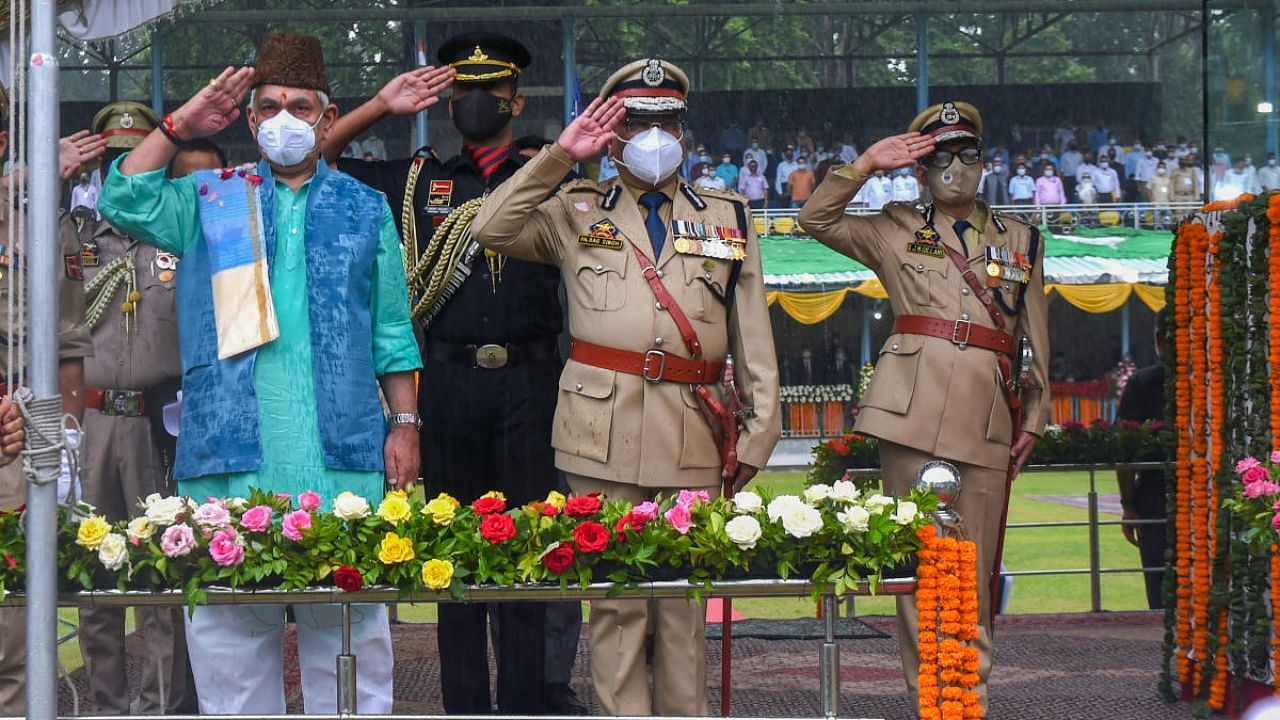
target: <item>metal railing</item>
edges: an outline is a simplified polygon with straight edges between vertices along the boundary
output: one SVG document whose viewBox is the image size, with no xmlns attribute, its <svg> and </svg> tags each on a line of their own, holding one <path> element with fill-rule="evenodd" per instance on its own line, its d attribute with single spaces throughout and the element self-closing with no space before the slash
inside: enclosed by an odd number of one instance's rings
<svg viewBox="0 0 1280 720">
<path fill-rule="evenodd" d="M 1002 213 L 1038 225 L 1059 228 L 1073 226 L 1100 227 L 1131 227 L 1137 229 L 1174 229 L 1180 219 L 1200 209 L 1203 203 L 1197 201 L 1164 203 L 1134 202 L 1046 205 L 999 205 L 992 208 Z M 769 231 L 776 229 L 775 221 L 782 219 L 793 223 L 790 228 L 775 234 L 792 234 L 800 231 L 799 224 L 795 222 L 799 208 L 768 208 L 752 211 L 753 218 L 763 219 Z M 854 215 L 871 215 L 880 211 L 865 206 L 851 204 L 846 207 L 846 213 Z M 1119 214 L 1119 225 L 1101 223 L 1099 213 L 1114 212 Z M 1070 222 L 1062 222 L 1063 216 L 1070 216 Z"/>
<path fill-rule="evenodd" d="M 337 686 L 337 715 L 307 715 L 322 720 L 347 720 L 356 713 L 356 658 L 351 653 L 351 604 L 406 603 L 498 602 L 610 599 L 682 598 L 699 588 L 705 597 L 800 597 L 810 595 L 816 589 L 821 593 L 825 630 L 820 649 L 820 685 L 823 719 L 834 720 L 839 714 L 840 674 L 839 649 L 835 637 L 838 598 L 831 586 L 816 586 L 807 580 L 752 579 L 722 581 L 706 589 L 683 580 L 641 582 L 615 594 L 612 583 L 594 583 L 585 587 L 562 589 L 559 585 L 543 584 L 512 587 L 472 586 L 466 588 L 460 601 L 445 593 L 404 594 L 391 587 L 374 587 L 348 593 L 335 588 L 311 588 L 295 591 L 219 588 L 209 588 L 207 605 L 332 604 L 342 605 L 342 651 L 336 658 Z M 102 590 L 59 594 L 57 604 L 62 607 L 111 607 L 181 605 L 187 604 L 181 590 L 147 591 Z M 882 582 L 877 594 L 890 595 L 912 594 L 915 590 L 916 578 L 888 578 Z M 392 716 L 367 715 L 370 720 L 434 720 L 446 717 L 456 720 L 465 716 L 396 715 Z M 0 607 L 25 606 L 25 596 L 14 592 L 0 602 Z M 844 595 L 871 595 L 870 586 L 864 579 Z M 238 715 L 237 720 L 282 720 L 290 716 Z M 147 720 L 176 720 L 182 716 L 147 716 Z M 549 720 L 571 720 L 549 715 Z"/>
<path fill-rule="evenodd" d="M 1165 567 L 1137 567 L 1101 568 L 1100 547 L 1100 528 L 1105 526 L 1165 524 L 1165 520 L 1156 519 L 1100 521 L 1099 496 L 1096 485 L 1096 474 L 1101 471 L 1131 470 L 1136 471 L 1166 469 L 1172 465 L 1162 462 L 1136 462 L 1113 464 L 1072 464 L 1031 466 L 1024 468 L 1023 473 L 1061 472 L 1087 471 L 1089 475 L 1089 489 L 1087 495 L 1087 507 L 1088 519 L 1084 521 L 1064 521 L 1007 523 L 1006 530 L 1057 527 L 1088 527 L 1088 566 L 1083 568 L 1002 571 L 1001 575 L 1010 577 L 1027 576 L 1078 575 L 1088 574 L 1090 579 L 1091 612 L 1102 612 L 1101 587 L 1101 576 L 1105 574 L 1163 572 Z M 847 475 L 851 477 L 881 477 L 880 468 L 858 468 L 848 470 Z"/>
</svg>

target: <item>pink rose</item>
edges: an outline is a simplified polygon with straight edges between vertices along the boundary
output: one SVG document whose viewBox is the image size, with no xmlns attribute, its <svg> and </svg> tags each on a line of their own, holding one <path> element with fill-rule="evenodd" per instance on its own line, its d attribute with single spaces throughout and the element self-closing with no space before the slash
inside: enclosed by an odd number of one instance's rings
<svg viewBox="0 0 1280 720">
<path fill-rule="evenodd" d="M 1280 450 L 1273 450 L 1271 453 L 1269 458 L 1271 462 L 1276 464 L 1280 464 Z"/>
<path fill-rule="evenodd" d="M 1280 513 L 1278 513 L 1273 517 L 1272 522 L 1273 528 L 1280 531 Z"/>
<path fill-rule="evenodd" d="M 237 533 L 230 527 L 216 532 L 210 542 L 209 549 L 210 556 L 220 565 L 225 567 L 239 565 L 244 560 L 244 548 Z"/>
<path fill-rule="evenodd" d="M 184 524 L 169 526 L 163 534 L 160 543 L 162 551 L 167 557 L 174 558 L 187 555 L 195 546 L 194 534 L 191 528 Z"/>
<path fill-rule="evenodd" d="M 288 493 L 277 492 L 274 496 L 279 499 L 292 502 L 292 495 Z"/>
<path fill-rule="evenodd" d="M 1259 465 L 1255 465 L 1245 470 L 1243 474 L 1243 481 L 1246 485 L 1253 484 L 1269 480 L 1269 474 L 1266 468 Z"/>
<path fill-rule="evenodd" d="M 262 532 L 270 527 L 272 518 L 272 510 L 269 506 L 263 505 L 259 505 L 247 509 L 243 514 L 240 521 L 241 525 L 246 529 L 253 532 Z"/>
<path fill-rule="evenodd" d="M 686 489 L 680 491 L 676 504 L 691 508 L 699 502 L 709 502 L 710 498 L 709 494 L 706 490 L 692 491 Z"/>
<path fill-rule="evenodd" d="M 677 504 L 666 512 L 664 516 L 676 531 L 683 535 L 688 533 L 692 526 L 692 519 L 689 507 L 681 504 Z"/>
<path fill-rule="evenodd" d="M 1243 493 L 1246 498 L 1254 499 L 1260 497 L 1273 495 L 1280 491 L 1280 485 L 1270 481 L 1265 480 L 1245 485 Z"/>
<path fill-rule="evenodd" d="M 283 519 L 282 524 L 282 534 L 287 538 L 294 541 L 298 541 L 302 540 L 302 535 L 301 531 L 311 527 L 311 514 L 304 510 L 297 510 L 286 514 Z"/>
<path fill-rule="evenodd" d="M 1237 462 L 1235 469 L 1236 473 L 1243 475 L 1247 471 L 1253 468 L 1260 466 L 1260 462 L 1255 458 L 1251 457 L 1247 457 Z"/>
<path fill-rule="evenodd" d="M 299 505 L 303 510 L 310 511 L 314 511 L 320 508 L 321 504 L 321 496 L 317 493 L 313 491 L 305 491 L 298 496 Z"/>
<path fill-rule="evenodd" d="M 632 512 L 637 516 L 643 518 L 647 521 L 651 521 L 656 519 L 660 509 L 657 503 L 650 501 L 646 501 L 634 507 Z"/>
<path fill-rule="evenodd" d="M 220 528 L 229 525 L 231 519 L 227 508 L 218 501 L 211 499 L 197 508 L 192 518 L 199 526 L 210 528 Z"/>
</svg>

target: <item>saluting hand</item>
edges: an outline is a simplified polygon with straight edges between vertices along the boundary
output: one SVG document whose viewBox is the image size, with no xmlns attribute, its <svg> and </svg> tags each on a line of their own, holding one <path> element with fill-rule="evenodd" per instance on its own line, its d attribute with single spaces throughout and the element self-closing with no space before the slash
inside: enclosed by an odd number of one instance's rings
<svg viewBox="0 0 1280 720">
<path fill-rule="evenodd" d="M 17 457 L 23 448 L 25 437 L 25 423 L 19 409 L 10 397 L 4 397 L 0 402 L 0 466 L 7 465 Z"/>
<path fill-rule="evenodd" d="M 625 114 L 626 110 L 621 98 L 612 97 L 606 100 L 597 98 L 591 102 L 583 113 L 579 116 L 562 132 L 557 143 L 573 162 L 581 162 L 596 156 L 615 136 L 614 130 Z"/>
<path fill-rule="evenodd" d="M 106 148 L 106 138 L 101 135 L 91 133 L 87 130 L 82 130 L 59 140 L 59 170 L 61 179 L 65 181 L 73 176 L 80 166 L 101 156 Z"/>
<path fill-rule="evenodd" d="M 377 94 L 377 98 L 387 113 L 394 115 L 408 115 L 415 114 L 430 107 L 438 102 L 440 93 L 452 83 L 457 70 L 448 66 L 426 66 L 399 75 L 384 86 Z"/>
<path fill-rule="evenodd" d="M 935 146 L 934 137 L 913 132 L 883 138 L 871 146 L 854 161 L 854 168 L 860 173 L 868 175 L 878 170 L 890 171 L 913 164 L 920 158 L 932 152 Z"/>
<path fill-rule="evenodd" d="M 252 67 L 236 68 L 229 66 L 171 115 L 175 131 L 180 138 L 187 140 L 211 136 L 226 128 L 240 116 L 240 104 L 253 83 L 255 71 Z"/>
</svg>

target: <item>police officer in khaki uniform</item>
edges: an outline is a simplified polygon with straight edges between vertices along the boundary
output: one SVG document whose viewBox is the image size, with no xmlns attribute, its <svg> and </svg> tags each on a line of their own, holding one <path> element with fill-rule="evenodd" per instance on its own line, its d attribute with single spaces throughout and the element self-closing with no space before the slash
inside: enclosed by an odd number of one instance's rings
<svg viewBox="0 0 1280 720">
<path fill-rule="evenodd" d="M 818 241 L 874 269 L 888 293 L 896 320 L 894 331 L 882 348 L 869 389 L 861 401 L 855 430 L 878 437 L 885 488 L 898 495 L 906 492 L 923 463 L 940 458 L 956 464 L 963 478 L 958 508 L 966 535 L 977 542 L 981 629 L 979 640 L 981 684 L 978 689 L 985 705 L 991 654 L 989 578 L 994 571 L 1010 472 L 1017 473 L 1044 427 L 1048 412 L 1048 335 L 1042 264 L 1044 244 L 1035 228 L 997 215 L 976 198 L 981 174 L 981 116 L 975 107 L 963 102 L 947 102 L 927 109 L 912 122 L 908 133 L 879 141 L 853 163 L 830 172 L 797 218 Z M 933 204 L 922 208 L 894 202 L 874 216 L 845 216 L 844 208 L 871 174 L 911 165 L 918 160 L 917 175 L 931 193 Z M 915 701 L 919 666 L 914 597 L 899 598 L 899 640 L 908 687 Z M 1035 355 L 1026 387 L 1011 398 L 1023 415 L 1020 426 L 1013 427 L 1014 412 L 1003 382 L 1017 372 L 1017 338 L 1027 337 Z"/>
<path fill-rule="evenodd" d="M 732 352 L 745 405 L 755 406 L 735 446 L 741 464 L 731 480 L 737 490 L 766 463 L 780 434 L 777 364 L 763 286 L 759 249 L 744 198 L 731 193 L 694 189 L 678 178 L 688 82 L 680 68 L 655 58 L 631 63 L 609 77 L 597 99 L 549 146 L 493 193 L 472 224 L 475 237 L 488 248 L 516 257 L 560 266 L 567 293 L 573 347 L 562 375 L 552 437 L 557 466 L 564 471 L 575 494 L 601 492 L 611 498 L 637 502 L 688 487 L 719 493 L 722 467 L 720 447 L 691 385 L 709 386 L 719 380 L 722 361 Z M 703 605 L 675 599 L 595 601 L 591 614 L 592 672 L 596 692 L 605 712 L 616 715 L 703 715 L 707 713 Z M 585 179 L 570 183 L 547 199 L 571 166 L 607 149 L 621 175 L 601 185 Z M 645 665 L 645 627 L 651 621 L 654 635 L 654 688 L 651 700 Z M 698 342 L 685 341 L 691 330 Z"/>
<path fill-rule="evenodd" d="M 59 237 L 63 271 L 59 276 L 59 388 L 65 412 L 79 419 L 83 411 L 83 359 L 92 354 L 92 344 L 84 320 L 84 294 L 79 241 L 70 222 L 62 222 Z M 26 612 L 23 608 L 0 608 L 0 716 L 25 715 Z M 6 245 L 0 251 L 0 308 L 8 307 L 12 290 L 10 274 L 22 251 L 21 247 L 7 247 L 9 224 L 18 222 L 17 213 L 9 204 L 7 183 L 14 179 L 10 176 L 0 182 L 0 245 Z M 101 140 L 79 133 L 62 141 L 60 163 L 63 181 L 75 173 L 80 163 L 101 154 Z M 0 348 L 0 372 L 4 373 L 0 392 L 7 396 L 10 383 L 18 383 L 20 368 L 8 366 L 8 350 L 17 351 L 17 338 L 25 333 L 26 317 L 15 318 L 16 326 L 11 326 L 8 317 L 0 310 L 0 338 L 6 347 Z M 0 508 L 12 508 L 25 503 L 27 482 L 19 462 L 11 462 L 0 469 Z M 0 127 L 6 127 L 10 106 L 6 90 L 0 85 Z M 8 145 L 8 133 L 0 131 L 0 157 L 5 155 Z M 14 362 L 25 366 L 27 358 L 14 357 Z M 83 140 L 90 144 L 77 146 L 71 138 Z"/>
<path fill-rule="evenodd" d="M 175 439 L 163 429 L 162 407 L 176 399 L 182 378 L 174 295 L 178 258 L 120 233 L 104 220 L 88 220 L 81 225 L 81 262 L 88 289 L 88 318 L 94 345 L 93 357 L 85 361 L 86 407 L 84 422 L 83 481 L 85 499 L 112 522 L 140 515 L 138 501 L 153 493 L 169 495 L 176 491 L 170 475 Z M 181 607 L 137 607 L 134 613 L 147 641 L 136 714 L 194 712 L 196 705 L 187 654 Z M 126 671 L 124 608 L 81 609 L 80 643 L 92 698 L 100 715 L 130 713 L 130 691 Z M 136 102 L 117 102 L 103 107 L 94 117 L 93 130 L 107 138 L 106 163 L 135 146 L 159 124 L 151 109 Z"/>
</svg>

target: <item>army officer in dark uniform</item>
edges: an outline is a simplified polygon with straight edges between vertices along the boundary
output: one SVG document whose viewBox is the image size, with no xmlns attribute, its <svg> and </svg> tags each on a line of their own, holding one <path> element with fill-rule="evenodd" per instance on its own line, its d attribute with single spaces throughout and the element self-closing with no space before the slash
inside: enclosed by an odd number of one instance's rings
<svg viewBox="0 0 1280 720">
<path fill-rule="evenodd" d="M 469 211 L 457 209 L 509 179 L 525 161 L 512 147 L 512 120 L 521 113 L 525 99 L 518 93 L 518 75 L 531 63 L 530 53 L 514 39 L 488 33 L 471 33 L 450 38 L 439 50 L 440 69 L 423 68 L 397 77 L 372 99 L 339 120 L 324 148 L 327 159 L 336 159 L 351 140 L 387 114 L 413 114 L 435 103 L 439 93 L 453 80 L 449 112 L 464 141 L 461 153 L 442 162 L 429 147 L 421 149 L 411 158 L 383 162 L 339 159 L 339 168 L 385 193 L 402 230 L 407 256 L 415 258 L 409 273 L 416 325 L 422 333 L 424 366 L 418 403 L 424 419 L 422 450 L 427 493 L 448 492 L 466 503 L 491 489 L 503 492 L 510 506 L 543 498 L 558 485 L 550 439 L 560 365 L 557 338 L 563 326 L 558 296 L 559 274 L 554 268 L 445 242 L 434 246 L 430 240 L 437 227 L 465 222 Z M 497 705 L 502 713 L 573 712 L 563 701 L 576 702 L 567 686 L 544 687 L 544 603 L 440 605 L 439 646 L 444 709 L 449 714 L 486 714 L 491 711 L 486 646 L 486 618 L 497 623 Z"/>
</svg>

